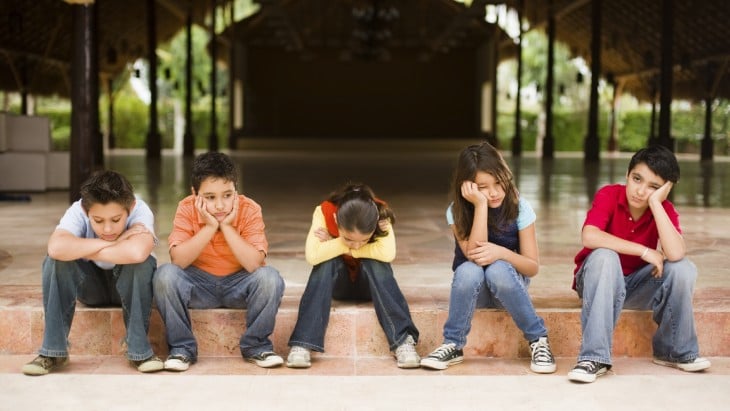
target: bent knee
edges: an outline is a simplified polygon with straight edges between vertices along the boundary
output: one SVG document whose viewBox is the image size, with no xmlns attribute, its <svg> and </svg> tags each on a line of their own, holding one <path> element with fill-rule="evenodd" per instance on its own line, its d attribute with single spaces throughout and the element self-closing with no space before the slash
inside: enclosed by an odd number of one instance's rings
<svg viewBox="0 0 730 411">
<path fill-rule="evenodd" d="M 179 273 L 181 268 L 171 263 L 166 263 L 157 268 L 154 274 L 153 281 L 153 287 L 155 294 L 167 294 L 171 288 L 176 288 L 180 277 Z"/>
<path fill-rule="evenodd" d="M 693 287 L 695 283 L 697 275 L 697 270 L 695 265 L 687 258 L 680 259 L 682 260 L 672 262 L 668 261 L 665 261 L 664 266 L 664 274 L 674 285 Z"/>
<path fill-rule="evenodd" d="M 454 272 L 454 278 L 451 286 L 457 288 L 466 287 L 472 287 L 481 283 L 484 281 L 484 269 L 480 266 L 470 261 L 467 261 L 458 266 Z"/>
<path fill-rule="evenodd" d="M 274 268 L 270 266 L 263 266 L 255 271 L 256 284 L 258 289 L 264 292 L 274 294 L 282 294 L 285 286 L 284 281 L 279 272 Z"/>
</svg>

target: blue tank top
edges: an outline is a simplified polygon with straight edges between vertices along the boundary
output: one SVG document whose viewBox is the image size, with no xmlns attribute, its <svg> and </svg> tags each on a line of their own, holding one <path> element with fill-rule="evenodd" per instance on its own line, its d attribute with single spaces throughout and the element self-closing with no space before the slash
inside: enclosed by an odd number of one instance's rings
<svg viewBox="0 0 730 411">
<path fill-rule="evenodd" d="M 518 225 L 516 220 L 506 224 L 499 230 L 489 230 L 488 237 L 489 242 L 502 246 L 519 254 L 519 240 Z M 456 270 L 457 267 L 468 260 L 462 251 L 458 243 L 455 238 L 455 246 L 454 259 L 452 265 L 452 270 Z M 501 209 L 502 208 L 488 209 L 489 216 L 489 220 L 496 217 Z"/>
</svg>

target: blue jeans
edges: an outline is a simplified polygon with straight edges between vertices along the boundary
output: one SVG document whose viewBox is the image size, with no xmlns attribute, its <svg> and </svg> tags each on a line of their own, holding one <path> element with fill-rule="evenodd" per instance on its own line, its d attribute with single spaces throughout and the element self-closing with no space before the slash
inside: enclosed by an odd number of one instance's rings
<svg viewBox="0 0 730 411">
<path fill-rule="evenodd" d="M 471 322 L 476 308 L 503 308 L 509 313 L 516 324 L 528 341 L 533 341 L 543 336 L 547 336 L 547 330 L 542 319 L 536 313 L 528 292 L 529 278 L 518 273 L 512 265 L 501 259 L 485 267 L 480 266 L 470 261 L 464 262 L 455 269 L 451 290 L 448 317 L 444 327 L 444 344 L 454 343 L 459 350 L 465 346 L 471 327 Z"/>
<path fill-rule="evenodd" d="M 77 298 L 92 305 L 116 305 L 120 303 L 127 332 L 125 339 L 128 359 L 135 361 L 146 359 L 154 354 L 147 336 L 152 302 L 152 279 L 157 264 L 155 258 L 150 256 L 142 263 L 122 265 L 117 265 L 111 270 L 103 270 L 92 262 L 84 260 L 66 261 L 55 260 L 47 256 L 42 264 L 42 282 L 45 319 L 44 339 L 39 354 L 50 357 L 68 357 L 68 337 L 74 315 Z M 116 289 L 108 289 L 112 282 Z M 113 281 L 109 281 L 110 274 Z"/>
<path fill-rule="evenodd" d="M 300 302 L 297 322 L 289 341 L 288 346 L 301 346 L 319 352 L 324 352 L 324 339 L 329 319 L 332 298 L 354 300 L 372 300 L 377 317 L 387 339 L 390 350 L 394 350 L 410 336 L 417 342 L 419 333 L 411 318 L 408 305 L 396 281 L 390 264 L 371 259 L 360 259 L 360 271 L 356 282 L 352 284 L 342 257 L 337 257 L 314 266 Z"/>
<path fill-rule="evenodd" d="M 155 301 L 165 325 L 170 355 L 183 355 L 193 362 L 197 360 L 197 345 L 192 329 L 188 308 L 203 309 L 224 307 L 246 309 L 246 329 L 240 338 L 239 343 L 241 353 L 245 359 L 266 351 L 273 351 L 273 345 L 269 337 L 274 329 L 276 315 L 284 292 L 285 284 L 278 271 L 271 266 L 263 266 L 251 273 L 244 270 L 224 276 L 212 275 L 192 265 L 184 269 L 168 262 L 159 267 L 154 280 Z"/>
<path fill-rule="evenodd" d="M 655 266 L 648 264 L 628 276 L 623 275 L 618 254 L 611 250 L 599 248 L 590 253 L 576 275 L 576 287 L 578 294 L 582 299 L 581 323 L 583 336 L 578 361 L 589 360 L 611 365 L 613 332 L 622 309 L 653 310 L 653 320 L 659 325 L 652 342 L 654 356 L 660 359 L 677 362 L 696 359 L 699 351 L 693 316 L 692 298 L 697 272 L 695 265 L 686 258 L 675 262 L 664 261 L 662 278 L 655 278 L 650 274 Z"/>
</svg>

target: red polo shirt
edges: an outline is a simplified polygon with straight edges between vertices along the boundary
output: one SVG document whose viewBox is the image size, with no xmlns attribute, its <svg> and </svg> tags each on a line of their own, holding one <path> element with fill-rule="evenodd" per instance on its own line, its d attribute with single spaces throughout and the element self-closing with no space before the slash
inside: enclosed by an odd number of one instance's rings
<svg viewBox="0 0 730 411">
<path fill-rule="evenodd" d="M 603 187 L 595 194 L 592 206 L 587 213 L 584 225 L 591 225 L 617 237 L 640 244 L 653 249 L 657 249 L 659 238 L 656 223 L 652 213 L 648 208 L 638 220 L 634 221 L 630 214 L 626 194 L 626 186 L 622 184 L 616 184 Z M 623 273 L 627 276 L 646 264 L 639 256 L 619 254 Z M 665 200 L 662 205 L 675 228 L 681 233 L 678 214 L 671 201 Z M 584 247 L 575 257 L 576 267 L 574 271 L 574 277 L 586 258 L 593 250 Z M 575 290 L 575 277 L 572 285 Z"/>
</svg>

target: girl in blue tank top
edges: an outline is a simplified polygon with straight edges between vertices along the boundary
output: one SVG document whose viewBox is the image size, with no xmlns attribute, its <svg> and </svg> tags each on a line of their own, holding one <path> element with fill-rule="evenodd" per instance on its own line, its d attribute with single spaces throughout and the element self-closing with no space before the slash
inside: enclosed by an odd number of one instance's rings
<svg viewBox="0 0 730 411">
<path fill-rule="evenodd" d="M 421 366 L 441 370 L 463 361 L 463 351 L 475 309 L 479 307 L 504 309 L 509 313 L 529 344 L 531 353 L 531 371 L 538 373 L 553 373 L 557 369 L 549 345 L 544 321 L 536 313 L 527 290 L 531 278 L 538 273 L 539 259 L 535 228 L 536 215 L 527 200 L 519 196 L 511 171 L 498 150 L 485 142 L 464 149 L 460 154 L 452 183 L 452 202 L 446 211 L 447 222 L 452 228 L 455 238 L 455 252 L 452 266 L 454 277 L 452 282 L 448 317 L 443 329 L 444 343 L 421 361 Z"/>
</svg>

